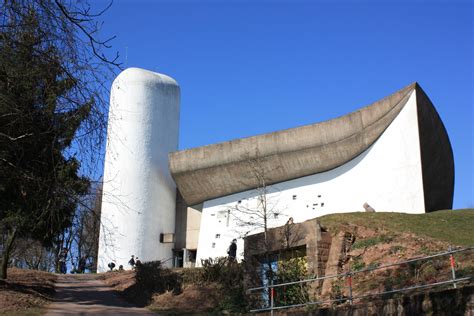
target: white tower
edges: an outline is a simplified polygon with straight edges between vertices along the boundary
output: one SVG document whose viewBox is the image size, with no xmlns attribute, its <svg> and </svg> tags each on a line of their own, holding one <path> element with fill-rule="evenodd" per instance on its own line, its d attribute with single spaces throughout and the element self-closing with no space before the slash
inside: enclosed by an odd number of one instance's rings
<svg viewBox="0 0 474 316">
<path fill-rule="evenodd" d="M 111 91 L 108 128 L 108 135 L 104 169 L 100 236 L 98 258 L 98 272 L 106 271 L 109 262 L 114 261 L 117 267 L 122 264 L 125 268 L 132 254 L 139 257 L 142 262 L 154 260 L 166 260 L 172 257 L 173 243 L 160 243 L 160 234 L 174 233 L 175 224 L 176 186 L 170 175 L 168 164 L 168 153 L 178 149 L 180 91 L 177 82 L 168 76 L 137 68 L 130 68 L 125 70 L 114 80 Z"/>
</svg>

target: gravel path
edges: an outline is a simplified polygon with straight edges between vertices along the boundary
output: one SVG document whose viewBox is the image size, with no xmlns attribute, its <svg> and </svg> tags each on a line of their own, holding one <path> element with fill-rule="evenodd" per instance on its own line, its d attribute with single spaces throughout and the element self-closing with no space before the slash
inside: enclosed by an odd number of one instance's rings
<svg viewBox="0 0 474 316">
<path fill-rule="evenodd" d="M 101 280 L 97 280 L 97 276 L 84 274 L 85 275 L 60 275 L 56 284 L 56 290 L 55 301 L 48 306 L 47 316 L 60 315 L 87 315 L 91 314 L 98 315 L 157 315 L 144 308 L 138 308 L 134 307 L 119 297 L 111 288 L 104 284 Z"/>
</svg>

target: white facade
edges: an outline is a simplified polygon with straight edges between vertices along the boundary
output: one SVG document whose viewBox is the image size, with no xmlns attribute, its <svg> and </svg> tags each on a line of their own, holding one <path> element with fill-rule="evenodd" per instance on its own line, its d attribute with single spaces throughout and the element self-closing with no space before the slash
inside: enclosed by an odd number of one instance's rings
<svg viewBox="0 0 474 316">
<path fill-rule="evenodd" d="M 356 158 L 334 169 L 317 174 L 272 185 L 274 192 L 267 195 L 271 205 L 281 214 L 276 218 L 271 219 L 270 228 L 285 224 L 289 217 L 293 217 L 294 221 L 298 222 L 328 214 L 358 211 L 364 211 L 363 203 L 367 203 L 378 212 L 389 212 L 424 213 L 425 211 L 417 112 L 416 93 L 414 90 L 407 103 L 399 114 L 374 144 Z M 226 256 L 226 251 L 233 237 L 238 239 L 238 257 L 243 258 L 243 235 L 262 231 L 258 229 L 252 231 L 247 227 L 240 227 L 232 214 L 238 215 L 242 220 L 242 215 L 232 211 L 238 203 L 255 208 L 257 194 L 255 189 L 211 200 L 205 202 L 203 208 L 196 263 L 200 265 L 201 260 L 211 257 Z M 248 217 L 249 221 L 255 220 Z"/>
<path fill-rule="evenodd" d="M 131 255 L 139 257 L 143 262 L 154 260 L 166 260 L 172 257 L 173 243 L 160 243 L 160 233 L 174 233 L 175 219 L 176 187 L 168 169 L 168 153 L 178 149 L 180 91 L 178 84 L 168 76 L 136 68 L 129 68 L 122 72 L 115 80 L 112 87 L 109 114 L 108 137 L 105 160 L 103 183 L 103 194 L 98 262 L 98 272 L 106 271 L 108 263 L 112 261 L 118 266 L 122 265 L 126 268 Z"/>
</svg>

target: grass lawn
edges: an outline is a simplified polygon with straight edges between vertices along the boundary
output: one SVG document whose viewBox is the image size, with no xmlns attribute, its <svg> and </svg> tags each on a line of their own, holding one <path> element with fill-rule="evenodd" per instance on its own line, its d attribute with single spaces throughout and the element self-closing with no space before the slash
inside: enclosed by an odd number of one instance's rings
<svg viewBox="0 0 474 316">
<path fill-rule="evenodd" d="M 460 246 L 474 246 L 474 209 L 464 209 L 460 210 L 449 210 L 439 211 L 423 214 L 410 214 L 387 212 L 366 213 L 362 212 L 334 214 L 323 216 L 319 218 L 321 224 L 331 230 L 335 230 L 339 225 L 349 224 L 358 225 L 372 228 L 376 227 L 395 232 L 399 232 L 412 233 L 436 239 Z"/>
</svg>

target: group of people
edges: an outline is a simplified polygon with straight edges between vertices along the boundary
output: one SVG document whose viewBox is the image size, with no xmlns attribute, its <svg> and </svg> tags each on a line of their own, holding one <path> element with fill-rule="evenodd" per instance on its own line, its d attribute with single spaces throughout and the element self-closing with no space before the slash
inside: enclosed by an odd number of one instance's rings
<svg viewBox="0 0 474 316">
<path fill-rule="evenodd" d="M 135 255 L 131 255 L 131 259 L 128 262 L 128 264 L 133 268 L 131 269 L 135 269 L 136 267 L 141 265 L 141 262 L 139 258 L 134 256 Z M 108 264 L 110 271 L 114 271 L 113 270 L 116 266 L 115 261 L 114 263 L 113 261 Z M 120 271 L 124 270 L 123 265 L 120 265 L 119 267 L 119 271 Z"/>
<path fill-rule="evenodd" d="M 68 251 L 68 248 L 63 248 L 59 256 L 59 272 L 65 274 L 66 274 L 67 270 L 66 260 Z M 237 252 L 237 243 L 236 245 L 237 240 L 233 239 L 227 251 L 228 257 L 231 262 L 235 261 Z M 78 267 L 74 272 L 80 273 L 84 273 L 86 264 L 86 258 L 82 257 L 78 259 Z M 129 264 L 133 270 L 142 263 L 139 258 L 131 254 L 131 258 L 128 262 L 128 266 Z M 111 272 L 116 266 L 115 262 L 111 261 L 108 266 Z M 123 270 L 123 265 L 119 265 L 119 270 Z"/>
<path fill-rule="evenodd" d="M 136 259 L 134 255 L 131 255 L 131 258 L 128 263 L 132 268 L 132 269 L 136 269 L 134 268 L 141 265 L 141 262 L 137 256 Z"/>
<path fill-rule="evenodd" d="M 237 240 L 235 239 L 234 238 L 231 242 L 227 251 L 229 262 L 233 262 L 236 260 L 237 248 Z M 135 255 L 131 255 L 131 259 L 128 261 L 128 265 L 130 265 L 132 269 L 135 269 L 136 267 L 141 265 L 141 262 L 139 258 L 134 256 Z M 108 264 L 110 271 L 113 271 L 116 265 L 113 261 Z M 120 271 L 123 270 L 123 265 L 120 265 L 119 268 Z"/>
<path fill-rule="evenodd" d="M 63 248 L 60 252 L 58 258 L 59 256 L 58 263 L 59 263 L 58 267 L 59 273 L 66 274 L 67 272 L 67 260 L 68 250 L 67 248 Z M 86 269 L 86 264 L 87 260 L 86 257 L 82 256 L 81 258 L 77 257 L 77 268 L 72 259 L 71 261 L 73 267 L 70 272 L 71 273 L 84 273 Z"/>
</svg>

